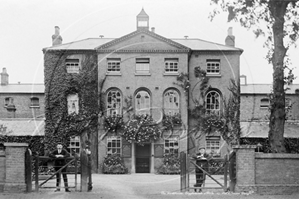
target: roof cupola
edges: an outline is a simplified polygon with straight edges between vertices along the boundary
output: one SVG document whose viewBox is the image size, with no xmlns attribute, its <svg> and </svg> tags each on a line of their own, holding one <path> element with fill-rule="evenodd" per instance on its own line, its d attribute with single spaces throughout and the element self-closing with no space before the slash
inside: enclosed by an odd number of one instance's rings
<svg viewBox="0 0 300 199">
<path fill-rule="evenodd" d="M 149 17 L 144 10 L 143 8 L 140 13 L 137 16 L 137 30 L 142 29 L 149 30 Z"/>
</svg>

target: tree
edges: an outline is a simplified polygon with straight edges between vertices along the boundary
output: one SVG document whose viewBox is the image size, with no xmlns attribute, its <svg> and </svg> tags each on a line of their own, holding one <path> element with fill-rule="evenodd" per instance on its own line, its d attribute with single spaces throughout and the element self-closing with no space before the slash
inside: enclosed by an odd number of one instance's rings
<svg viewBox="0 0 300 199">
<path fill-rule="evenodd" d="M 223 11 L 228 12 L 228 22 L 233 21 L 238 21 L 243 28 L 252 29 L 256 37 L 265 36 L 266 40 L 263 47 L 267 47 L 269 51 L 266 57 L 273 66 L 273 90 L 270 102 L 269 142 L 273 152 L 285 152 L 284 140 L 283 133 L 284 135 L 285 111 L 285 94 L 284 85 L 291 83 L 294 77 L 289 66 L 289 62 L 287 52 L 291 45 L 295 45 L 298 39 L 299 21 L 298 13 L 299 3 L 297 0 L 211 0 L 211 3 L 217 6 L 210 15 L 212 20 L 220 11 L 220 8 Z M 285 69 L 289 70 L 288 75 L 285 77 Z M 262 24 L 266 24 L 266 27 L 258 25 Z"/>
</svg>

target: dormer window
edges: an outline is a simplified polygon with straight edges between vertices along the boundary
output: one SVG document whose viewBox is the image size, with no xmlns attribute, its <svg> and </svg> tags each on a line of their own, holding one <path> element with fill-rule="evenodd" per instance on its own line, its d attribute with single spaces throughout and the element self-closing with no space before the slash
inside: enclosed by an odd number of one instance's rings
<svg viewBox="0 0 300 199">
<path fill-rule="evenodd" d="M 66 59 L 66 65 L 67 73 L 79 73 L 79 59 Z"/>
</svg>

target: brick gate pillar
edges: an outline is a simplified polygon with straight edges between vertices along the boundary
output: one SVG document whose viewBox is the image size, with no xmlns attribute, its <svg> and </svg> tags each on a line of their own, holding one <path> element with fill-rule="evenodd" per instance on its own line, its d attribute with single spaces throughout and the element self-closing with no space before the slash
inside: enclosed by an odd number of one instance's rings
<svg viewBox="0 0 300 199">
<path fill-rule="evenodd" d="M 21 192 L 25 192 L 26 190 L 25 175 L 25 153 L 28 147 L 28 143 L 4 143 L 5 148 L 6 164 L 5 162 L 6 168 L 6 174 L 4 188 L 4 192 L 14 192 L 12 193 Z"/>
<path fill-rule="evenodd" d="M 235 191 L 238 192 L 242 192 L 246 191 L 247 192 L 252 191 L 256 192 L 255 183 L 255 151 L 256 145 L 242 145 L 238 146 L 233 146 L 234 151 L 235 149 L 236 155 L 236 180 Z"/>
</svg>

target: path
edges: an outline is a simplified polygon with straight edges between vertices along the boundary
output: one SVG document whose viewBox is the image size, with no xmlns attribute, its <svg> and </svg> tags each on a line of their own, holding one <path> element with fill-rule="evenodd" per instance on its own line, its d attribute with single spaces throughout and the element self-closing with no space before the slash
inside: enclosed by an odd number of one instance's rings
<svg viewBox="0 0 300 199">
<path fill-rule="evenodd" d="M 61 192 L 54 192 L 54 189 L 41 190 L 39 193 L 15 194 L 0 194 L 0 199 L 95 199 L 93 198 L 102 199 L 182 199 L 186 198 L 191 199 L 264 199 L 298 199 L 300 195 L 267 195 L 247 194 L 225 193 L 213 193 L 209 192 L 203 193 L 196 193 L 192 192 L 188 193 L 180 193 L 180 175 L 165 175 L 143 174 L 112 175 L 93 174 L 93 188 L 92 192 L 85 193 L 72 191 L 71 193 Z"/>
</svg>

